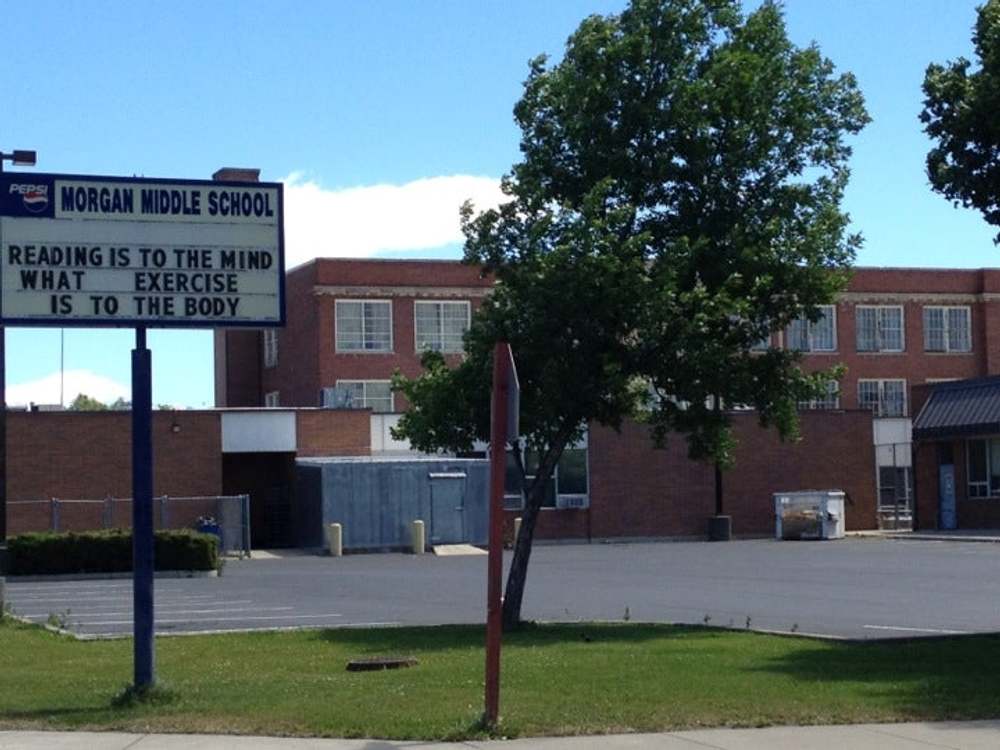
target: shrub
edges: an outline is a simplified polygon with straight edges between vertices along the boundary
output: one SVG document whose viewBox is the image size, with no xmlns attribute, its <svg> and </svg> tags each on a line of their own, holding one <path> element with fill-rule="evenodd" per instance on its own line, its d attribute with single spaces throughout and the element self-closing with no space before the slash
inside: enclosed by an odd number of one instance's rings
<svg viewBox="0 0 1000 750">
<path fill-rule="evenodd" d="M 132 533 L 125 530 L 83 532 L 37 532 L 21 534 L 8 539 L 9 575 L 128 572 L 132 570 Z M 155 531 L 154 544 L 155 570 L 215 570 L 218 563 L 217 536 L 184 530 Z"/>
</svg>

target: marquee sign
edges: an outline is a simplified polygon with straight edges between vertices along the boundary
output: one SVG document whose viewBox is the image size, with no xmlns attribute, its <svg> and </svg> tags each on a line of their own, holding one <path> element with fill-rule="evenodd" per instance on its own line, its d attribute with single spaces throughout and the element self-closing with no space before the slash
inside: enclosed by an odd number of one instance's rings
<svg viewBox="0 0 1000 750">
<path fill-rule="evenodd" d="M 283 199 L 281 183 L 228 182 L 60 175 L 23 172 L 0 174 L 0 317 L 4 325 L 195 327 L 279 326 L 284 324 Z"/>
</svg>

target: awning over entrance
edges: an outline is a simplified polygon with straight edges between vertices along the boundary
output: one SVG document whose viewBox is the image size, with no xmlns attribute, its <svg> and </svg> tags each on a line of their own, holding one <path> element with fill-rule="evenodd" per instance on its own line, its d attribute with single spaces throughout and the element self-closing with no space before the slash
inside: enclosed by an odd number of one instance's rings
<svg viewBox="0 0 1000 750">
<path fill-rule="evenodd" d="M 936 384 L 913 424 L 913 438 L 917 440 L 957 438 L 989 434 L 1000 434 L 1000 376 Z"/>
</svg>

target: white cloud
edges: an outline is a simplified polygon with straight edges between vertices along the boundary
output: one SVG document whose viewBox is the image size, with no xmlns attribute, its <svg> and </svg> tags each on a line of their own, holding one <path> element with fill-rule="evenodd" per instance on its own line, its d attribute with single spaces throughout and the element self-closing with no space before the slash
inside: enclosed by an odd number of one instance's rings
<svg viewBox="0 0 1000 750">
<path fill-rule="evenodd" d="M 129 400 L 131 388 L 111 379 L 86 370 L 67 370 L 64 374 L 64 404 L 68 405 L 81 393 L 106 403 L 111 403 L 120 397 Z M 48 404 L 58 404 L 60 400 L 60 372 L 55 372 L 36 380 L 8 386 L 6 390 L 6 400 L 9 405 Z"/>
<path fill-rule="evenodd" d="M 439 176 L 420 179 L 400 185 L 382 184 L 329 190 L 298 172 L 285 177 L 285 225 L 286 267 L 290 268 L 317 257 L 366 257 L 385 250 L 424 250 L 462 241 L 458 210 L 465 200 L 471 200 L 479 211 L 496 205 L 503 200 L 499 178 L 464 175 Z"/>
</svg>

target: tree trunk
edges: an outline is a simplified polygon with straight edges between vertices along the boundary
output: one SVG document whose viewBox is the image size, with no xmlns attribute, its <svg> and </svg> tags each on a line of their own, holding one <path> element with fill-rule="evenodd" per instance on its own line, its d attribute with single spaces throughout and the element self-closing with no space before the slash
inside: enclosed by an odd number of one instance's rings
<svg viewBox="0 0 1000 750">
<path fill-rule="evenodd" d="M 523 515 L 519 534 L 515 542 L 514 551 L 504 594 L 502 617 L 502 626 L 504 633 L 514 629 L 520 624 L 522 603 L 535 526 L 540 511 L 541 497 L 537 502 L 533 496 L 545 486 L 536 482 L 528 499 Z"/>
<path fill-rule="evenodd" d="M 536 475 L 527 493 L 520 531 L 514 545 L 514 551 L 506 585 L 503 602 L 502 623 L 503 631 L 508 632 L 518 627 L 521 621 L 521 609 L 535 527 L 543 502 L 545 485 L 549 481 L 562 454 L 570 431 L 565 429 L 560 434 L 553 447 L 546 454 L 540 464 Z"/>
</svg>

